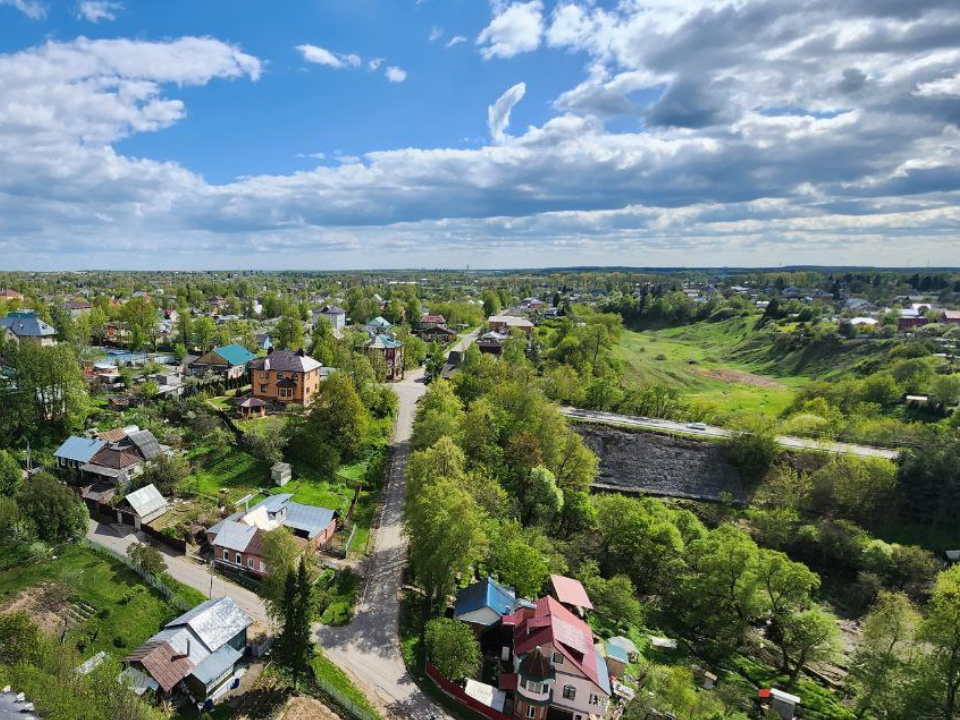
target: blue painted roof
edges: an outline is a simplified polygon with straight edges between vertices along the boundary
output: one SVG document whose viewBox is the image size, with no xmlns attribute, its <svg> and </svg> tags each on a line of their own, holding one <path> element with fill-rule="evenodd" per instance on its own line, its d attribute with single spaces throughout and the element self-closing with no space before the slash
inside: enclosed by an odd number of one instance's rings
<svg viewBox="0 0 960 720">
<path fill-rule="evenodd" d="M 380 328 L 384 329 L 393 327 L 391 323 L 381 316 L 379 316 L 369 322 L 368 326 L 376 328 Z"/>
<path fill-rule="evenodd" d="M 243 365 L 255 359 L 254 355 L 244 347 L 238 344 L 231 344 L 225 346 L 214 348 L 214 352 L 222 358 L 229 364 L 233 366 Z"/>
<path fill-rule="evenodd" d="M 106 443 L 102 440 L 71 436 L 55 451 L 54 455 L 59 458 L 84 463 L 88 463 L 99 450 L 104 447 Z"/>
<path fill-rule="evenodd" d="M 597 659 L 597 664 L 599 685 L 608 695 L 612 695 L 611 690 L 609 672 L 605 660 L 599 651 L 595 650 Z"/>
<path fill-rule="evenodd" d="M 611 658 L 619 661 L 625 664 L 629 664 L 629 656 L 627 650 L 620 645 L 612 643 L 608 640 L 604 644 L 607 656 Z"/>
<path fill-rule="evenodd" d="M 486 578 L 463 589 L 458 596 L 454 612 L 455 617 L 461 616 L 483 608 L 489 608 L 501 616 L 514 612 L 519 605 L 514 590 L 501 585 L 491 578 Z"/>
<path fill-rule="evenodd" d="M 242 658 L 243 653 L 226 643 L 216 651 L 201 661 L 191 674 L 207 687 L 222 676 Z"/>
</svg>

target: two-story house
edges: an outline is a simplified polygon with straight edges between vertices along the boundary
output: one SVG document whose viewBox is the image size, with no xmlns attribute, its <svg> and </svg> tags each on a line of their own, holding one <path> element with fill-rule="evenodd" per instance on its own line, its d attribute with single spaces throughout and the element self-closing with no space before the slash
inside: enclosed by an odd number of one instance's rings
<svg viewBox="0 0 960 720">
<path fill-rule="evenodd" d="M 595 645 L 592 632 L 586 622 L 563 606 L 557 599 L 548 596 L 538 600 L 532 608 L 523 606 L 514 613 L 503 617 L 502 625 L 513 630 L 512 671 L 501 675 L 498 687 L 514 692 L 513 713 L 518 720 L 544 720 L 549 712 L 551 717 L 569 720 L 588 720 L 605 714 L 611 694 L 610 676 L 604 658 Z"/>
<path fill-rule="evenodd" d="M 17 344 L 27 342 L 47 346 L 55 345 L 57 331 L 51 326 L 42 320 L 34 312 L 13 312 L 0 319 L 0 330 L 4 331 L 8 340 Z"/>
<path fill-rule="evenodd" d="M 251 381 L 253 397 L 271 403 L 287 404 L 294 403 L 309 406 L 320 385 L 322 364 L 301 351 L 274 350 L 264 357 L 251 362 Z"/>
</svg>

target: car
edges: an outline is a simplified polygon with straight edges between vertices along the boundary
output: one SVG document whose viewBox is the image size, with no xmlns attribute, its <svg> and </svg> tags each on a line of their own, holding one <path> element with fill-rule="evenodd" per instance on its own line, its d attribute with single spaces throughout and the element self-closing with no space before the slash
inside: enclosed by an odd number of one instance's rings
<svg viewBox="0 0 960 720">
<path fill-rule="evenodd" d="M 704 431 L 707 429 L 707 424 L 700 422 L 692 422 L 688 423 L 686 427 L 691 430 Z"/>
</svg>

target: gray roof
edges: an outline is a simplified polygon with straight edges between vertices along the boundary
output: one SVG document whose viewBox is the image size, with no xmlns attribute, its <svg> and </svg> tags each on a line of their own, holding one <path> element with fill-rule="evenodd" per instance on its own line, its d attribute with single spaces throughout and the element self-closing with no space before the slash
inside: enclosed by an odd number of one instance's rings
<svg viewBox="0 0 960 720">
<path fill-rule="evenodd" d="M 56 330 L 51 326 L 34 315 L 20 313 L 0 318 L 0 327 L 10 329 L 17 337 L 51 337 L 56 335 Z"/>
<path fill-rule="evenodd" d="M 56 457 L 78 462 L 83 463 L 88 463 L 97 452 L 104 447 L 106 443 L 101 440 L 72 436 L 67 439 L 54 453 Z"/>
<path fill-rule="evenodd" d="M 194 608 L 167 625 L 167 629 L 185 626 L 190 628 L 212 652 L 218 650 L 238 634 L 252 624 L 251 620 L 232 598 L 225 597 L 209 600 Z"/>
<path fill-rule="evenodd" d="M 0 692 L 0 720 L 35 720 L 36 716 L 33 712 L 33 705 L 19 695 L 4 688 L 4 692 Z"/>
<path fill-rule="evenodd" d="M 294 496 L 289 493 L 281 493 L 274 495 L 270 495 L 260 502 L 250 508 L 250 512 L 260 507 L 265 507 L 269 513 L 275 513 L 281 511 L 288 502 Z"/>
<path fill-rule="evenodd" d="M 250 543 L 257 530 L 254 526 L 228 519 L 218 524 L 219 528 L 214 539 L 214 545 L 238 552 L 244 552 Z"/>
<path fill-rule="evenodd" d="M 126 496 L 125 500 L 141 518 L 145 518 L 167 507 L 167 501 L 152 483 Z"/>
<path fill-rule="evenodd" d="M 205 687 L 217 680 L 229 670 L 233 668 L 237 661 L 242 658 L 244 653 L 225 643 L 216 651 L 200 662 L 191 674 L 201 682 Z"/>
<path fill-rule="evenodd" d="M 335 517 L 335 511 L 324 508 L 311 506 L 289 501 L 286 505 L 286 516 L 284 522 L 285 526 L 308 533 L 308 537 L 312 539 L 328 527 Z"/>
<path fill-rule="evenodd" d="M 162 452 L 163 448 L 149 430 L 141 430 L 127 434 L 127 438 L 136 445 L 146 460 L 151 460 Z"/>
</svg>

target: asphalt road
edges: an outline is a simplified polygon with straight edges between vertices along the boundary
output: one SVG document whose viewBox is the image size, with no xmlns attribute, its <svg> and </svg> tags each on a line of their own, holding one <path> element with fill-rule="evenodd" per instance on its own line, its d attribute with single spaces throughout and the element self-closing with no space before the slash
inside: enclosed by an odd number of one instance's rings
<svg viewBox="0 0 960 720">
<path fill-rule="evenodd" d="M 693 437 L 724 438 L 729 437 L 732 433 L 724 428 L 708 425 L 698 429 L 692 428 L 686 423 L 654 418 L 632 416 L 568 407 L 562 407 L 563 414 L 579 421 L 641 428 L 656 431 L 665 431 Z M 885 448 L 830 441 L 822 441 L 791 436 L 778 436 L 777 439 L 781 446 L 792 449 L 805 449 L 840 454 L 850 454 L 866 457 L 880 457 L 892 460 L 898 456 L 898 451 Z"/>
</svg>

